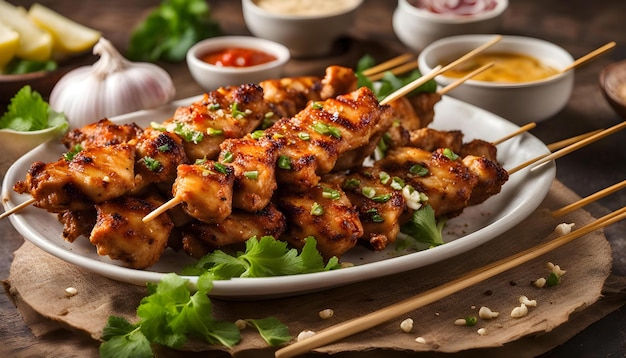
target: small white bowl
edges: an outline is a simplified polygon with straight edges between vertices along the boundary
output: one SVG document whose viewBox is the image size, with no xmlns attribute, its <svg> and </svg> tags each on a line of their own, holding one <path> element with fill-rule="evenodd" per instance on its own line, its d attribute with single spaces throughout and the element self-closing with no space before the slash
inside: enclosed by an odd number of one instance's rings
<svg viewBox="0 0 626 358">
<path fill-rule="evenodd" d="M 221 36 L 203 40 L 197 43 L 189 49 L 186 56 L 187 64 L 190 72 L 195 81 L 206 91 L 211 91 L 220 87 L 240 85 L 246 83 L 257 83 L 264 80 L 280 77 L 285 64 L 290 60 L 289 50 L 281 44 L 264 39 L 246 36 Z M 245 67 L 234 67 L 213 65 L 201 60 L 200 57 L 212 52 L 223 50 L 229 48 L 243 48 L 263 51 L 277 58 L 272 61 L 257 65 Z"/>
<path fill-rule="evenodd" d="M 253 0 L 242 0 L 242 7 L 244 20 L 248 29 L 253 35 L 275 41 L 288 47 L 293 57 L 317 57 L 326 55 L 330 53 L 336 40 L 347 33 L 354 21 L 356 12 L 364 0 L 336 0 L 333 4 L 340 5 L 341 9 L 336 11 L 308 15 L 292 14 L 285 14 L 278 11 L 269 11 L 261 7 Z"/>
<path fill-rule="evenodd" d="M 469 80 L 447 93 L 451 96 L 485 109 L 506 119 L 518 125 L 542 121 L 551 117 L 563 109 L 569 100 L 574 84 L 574 70 L 563 71 L 544 79 L 529 82 L 509 83 Z M 527 55 L 533 57 L 542 63 L 558 70 L 562 69 L 573 63 L 574 59 L 566 50 L 552 43 L 540 39 L 525 37 L 504 35 L 501 40 L 484 51 L 484 53 L 495 52 L 513 53 Z M 418 57 L 419 70 L 423 73 L 428 73 L 443 61 L 458 58 L 492 39 L 494 34 L 455 36 L 438 40 L 423 50 Z M 439 86 L 444 87 L 459 79 L 439 75 L 435 79 Z"/>
<path fill-rule="evenodd" d="M 3 143 L 3 156 L 0 160 L 0 167 L 4 172 L 15 161 L 30 150 L 47 141 L 60 139 L 62 135 L 67 131 L 69 125 L 65 124 L 36 131 L 17 131 L 9 129 L 0 129 L 0 142 Z"/>
<path fill-rule="evenodd" d="M 429 10 L 416 7 L 407 0 L 398 0 L 398 5 L 393 14 L 392 23 L 394 32 L 400 41 L 408 47 L 416 51 L 420 51 L 433 42 L 439 39 L 456 35 L 494 33 L 499 33 L 503 15 L 508 6 L 508 0 L 498 0 L 494 8 L 474 15 L 459 15 L 435 13 Z"/>
</svg>

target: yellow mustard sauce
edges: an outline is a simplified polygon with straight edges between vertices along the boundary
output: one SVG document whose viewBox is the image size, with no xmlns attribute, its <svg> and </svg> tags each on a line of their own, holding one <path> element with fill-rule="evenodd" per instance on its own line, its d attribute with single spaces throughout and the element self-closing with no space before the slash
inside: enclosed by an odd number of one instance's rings
<svg viewBox="0 0 626 358">
<path fill-rule="evenodd" d="M 445 72 L 444 76 L 455 78 L 460 78 L 477 69 L 493 61 L 494 65 L 490 68 L 473 77 L 472 80 L 507 83 L 513 83 L 530 82 L 544 79 L 558 73 L 557 70 L 544 64 L 536 58 L 526 55 L 513 53 L 496 52 L 498 53 L 491 53 L 479 54 L 463 63 Z"/>
</svg>

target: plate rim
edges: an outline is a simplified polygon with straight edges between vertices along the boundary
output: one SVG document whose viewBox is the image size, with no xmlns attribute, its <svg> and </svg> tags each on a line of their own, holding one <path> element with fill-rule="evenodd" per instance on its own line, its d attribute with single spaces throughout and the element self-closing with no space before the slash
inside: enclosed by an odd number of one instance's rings
<svg viewBox="0 0 626 358">
<path fill-rule="evenodd" d="M 395 274 L 419 268 L 457 255 L 492 240 L 521 222 L 536 210 L 548 193 L 552 182 L 556 176 L 556 164 L 552 161 L 535 174 L 541 182 L 538 192 L 533 193 L 532 205 L 521 209 L 523 212 L 513 216 L 513 220 L 506 224 L 494 225 L 511 216 L 512 211 L 504 217 L 476 231 L 440 246 L 429 249 L 338 270 L 287 276 L 260 278 L 237 278 L 229 280 L 216 280 L 210 295 L 214 297 L 234 299 L 249 299 L 283 297 L 329 289 L 335 287 Z M 133 269 L 106 262 L 98 261 L 57 245 L 48 238 L 40 236 L 21 214 L 17 213 L 9 217 L 14 228 L 28 240 L 36 246 L 52 255 L 69 263 L 108 278 L 137 285 L 144 285 L 148 282 L 157 282 L 168 273 Z M 35 148 L 11 165 L 5 174 L 2 187 L 3 206 L 8 210 L 17 205 L 10 199 L 19 195 L 12 190 L 13 183 L 8 180 L 18 177 L 16 173 L 18 167 L 28 165 L 33 161 L 29 157 L 48 147 L 59 143 L 46 142 Z M 149 115 L 158 111 L 168 111 L 179 106 L 188 104 L 203 96 L 199 95 L 179 100 L 153 110 L 144 110 L 109 118 L 116 122 L 126 122 L 138 116 Z M 436 106 L 444 105 L 459 106 L 482 116 L 487 115 L 515 130 L 520 127 L 497 115 L 462 101 L 446 96 Z M 543 146 L 542 151 L 549 152 L 545 144 L 528 132 L 523 135 Z M 197 276 L 184 276 L 194 286 L 197 281 Z M 458 248 L 462 248 L 462 252 L 454 253 Z M 529 172 L 527 168 L 519 172 Z M 275 291 L 275 287 L 280 287 L 280 291 Z"/>
</svg>

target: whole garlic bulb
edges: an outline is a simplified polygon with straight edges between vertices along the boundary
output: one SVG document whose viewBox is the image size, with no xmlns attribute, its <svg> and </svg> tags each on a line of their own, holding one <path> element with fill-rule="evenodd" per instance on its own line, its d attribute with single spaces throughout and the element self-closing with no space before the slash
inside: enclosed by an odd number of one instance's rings
<svg viewBox="0 0 626 358">
<path fill-rule="evenodd" d="M 171 78 L 165 70 L 155 64 L 143 62 L 132 62 L 124 58 L 107 39 L 101 38 L 93 49 L 93 53 L 101 57 L 93 65 L 80 67 L 69 72 L 60 79 L 51 92 L 49 100 L 50 107 L 56 111 L 64 113 L 67 117 L 71 128 L 78 128 L 102 119 L 138 110 L 153 108 L 168 102 L 175 96 L 175 88 Z"/>
</svg>

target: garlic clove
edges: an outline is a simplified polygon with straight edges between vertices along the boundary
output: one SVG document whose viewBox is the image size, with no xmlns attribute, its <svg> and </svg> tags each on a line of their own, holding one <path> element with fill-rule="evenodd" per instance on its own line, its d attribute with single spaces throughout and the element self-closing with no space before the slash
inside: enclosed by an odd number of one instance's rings
<svg viewBox="0 0 626 358">
<path fill-rule="evenodd" d="M 93 49 L 94 54 L 100 55 L 100 59 L 90 66 L 84 66 L 68 72 L 55 86 L 50 95 L 49 103 L 51 108 L 66 115 L 70 124 L 70 128 L 78 128 L 105 118 L 111 117 L 139 110 L 157 107 L 171 101 L 175 94 L 175 89 L 172 79 L 166 71 L 155 64 L 143 62 L 131 62 L 124 58 L 107 39 L 101 38 Z"/>
</svg>

